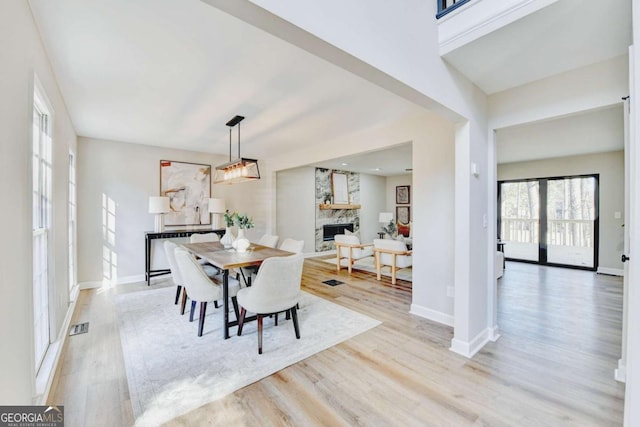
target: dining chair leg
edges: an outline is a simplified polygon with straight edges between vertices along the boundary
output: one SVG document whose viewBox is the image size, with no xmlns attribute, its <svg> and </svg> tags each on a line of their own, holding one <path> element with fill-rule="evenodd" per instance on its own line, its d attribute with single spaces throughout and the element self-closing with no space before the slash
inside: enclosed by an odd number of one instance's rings
<svg viewBox="0 0 640 427">
<path fill-rule="evenodd" d="M 198 336 L 201 337 L 203 333 L 203 329 L 205 318 L 206 312 L 207 302 L 201 302 L 200 305 L 200 316 L 199 321 Z"/>
<path fill-rule="evenodd" d="M 274 315 L 275 319 L 275 326 L 278 326 L 278 319 L 279 313 L 275 313 Z"/>
<path fill-rule="evenodd" d="M 177 305 L 179 301 L 180 297 L 180 292 L 181 294 L 182 287 L 181 285 L 177 285 L 177 290 L 175 298 L 175 300 L 174 304 Z"/>
<path fill-rule="evenodd" d="M 290 309 L 293 321 L 295 333 L 297 339 L 300 339 L 300 333 L 296 307 L 295 306 Z"/>
<path fill-rule="evenodd" d="M 290 310 L 288 310 L 285 312 L 286 316 L 286 320 L 290 320 L 291 318 L 291 314 Z"/>
<path fill-rule="evenodd" d="M 192 322 L 193 320 L 194 314 L 196 303 L 196 301 L 192 300 L 190 312 L 190 317 L 189 321 Z"/>
<path fill-rule="evenodd" d="M 243 307 L 241 307 L 240 312 L 240 316 L 238 322 L 238 331 L 237 335 L 240 336 L 242 332 L 243 325 L 246 313 L 246 309 Z"/>
<path fill-rule="evenodd" d="M 258 340 L 258 353 L 262 355 L 262 344 L 263 324 L 263 316 L 259 314 L 257 316 Z"/>
<path fill-rule="evenodd" d="M 234 311 L 236 318 L 236 320 L 239 320 L 239 309 L 237 301 L 237 299 L 234 295 L 234 297 L 231 297 L 231 299 Z"/>
<path fill-rule="evenodd" d="M 214 300 L 214 306 L 216 309 L 219 308 L 219 305 L 217 300 Z"/>
<path fill-rule="evenodd" d="M 187 288 L 183 288 L 182 290 L 182 294 L 181 309 L 180 311 L 181 315 L 184 315 L 186 307 L 187 296 L 186 289 Z"/>
</svg>

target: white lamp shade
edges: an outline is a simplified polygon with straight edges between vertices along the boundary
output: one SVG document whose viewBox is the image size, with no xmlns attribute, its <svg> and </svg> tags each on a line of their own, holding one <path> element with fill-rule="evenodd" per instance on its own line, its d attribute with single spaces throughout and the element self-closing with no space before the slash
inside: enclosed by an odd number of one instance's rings
<svg viewBox="0 0 640 427">
<path fill-rule="evenodd" d="M 209 213 L 224 213 L 226 209 L 225 201 L 224 199 L 216 198 L 209 198 L 208 201 L 208 207 Z"/>
<path fill-rule="evenodd" d="M 380 213 L 379 214 L 379 222 L 387 224 L 393 220 L 393 213 L 389 212 L 382 212 Z"/>
<path fill-rule="evenodd" d="M 166 213 L 170 212 L 170 201 L 169 197 L 161 197 L 153 196 L 149 198 L 149 213 L 156 214 Z"/>
</svg>

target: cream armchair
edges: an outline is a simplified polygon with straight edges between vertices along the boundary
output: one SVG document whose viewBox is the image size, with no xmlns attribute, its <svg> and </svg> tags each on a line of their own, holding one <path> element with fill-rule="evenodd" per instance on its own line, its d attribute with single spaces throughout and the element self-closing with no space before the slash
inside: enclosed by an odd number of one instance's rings
<svg viewBox="0 0 640 427">
<path fill-rule="evenodd" d="M 412 252 L 408 250 L 406 244 L 398 240 L 384 239 L 374 239 L 374 249 L 376 265 L 377 280 L 381 280 L 381 268 L 385 266 L 390 266 L 391 270 L 392 284 L 396 284 L 396 274 L 398 269 L 412 266 Z"/>
<path fill-rule="evenodd" d="M 347 261 L 346 262 L 349 274 L 351 274 L 353 262 L 366 257 L 373 256 L 373 244 L 361 244 L 359 238 L 354 235 L 345 235 L 339 234 L 334 236 L 336 248 L 336 252 L 337 260 L 336 258 L 337 271 L 341 270 L 343 260 Z"/>
</svg>

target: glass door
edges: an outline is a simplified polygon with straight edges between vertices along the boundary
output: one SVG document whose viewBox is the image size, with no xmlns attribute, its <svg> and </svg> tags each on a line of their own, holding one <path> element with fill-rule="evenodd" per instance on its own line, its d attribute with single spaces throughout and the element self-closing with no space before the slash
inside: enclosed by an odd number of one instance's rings
<svg viewBox="0 0 640 427">
<path fill-rule="evenodd" d="M 539 237 L 540 221 L 540 186 L 537 180 L 502 182 L 500 186 L 499 200 L 500 208 L 499 228 L 500 232 L 500 238 L 506 258 L 520 260 L 539 262 L 539 247 L 540 241 Z"/>
<path fill-rule="evenodd" d="M 597 181 L 594 176 L 580 177 L 549 179 L 547 186 L 546 250 L 548 264 L 557 264 L 595 269 L 597 225 L 596 216 L 597 199 Z"/>
</svg>

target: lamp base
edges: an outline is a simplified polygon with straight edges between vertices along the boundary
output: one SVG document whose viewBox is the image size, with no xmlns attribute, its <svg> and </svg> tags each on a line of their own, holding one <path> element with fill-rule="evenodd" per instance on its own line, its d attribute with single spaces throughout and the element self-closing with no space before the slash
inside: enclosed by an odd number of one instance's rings
<svg viewBox="0 0 640 427">
<path fill-rule="evenodd" d="M 164 231 L 164 214 L 156 214 L 155 219 L 154 232 L 158 233 Z"/>
</svg>

